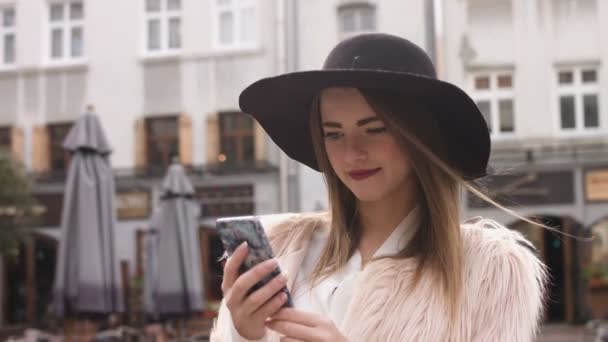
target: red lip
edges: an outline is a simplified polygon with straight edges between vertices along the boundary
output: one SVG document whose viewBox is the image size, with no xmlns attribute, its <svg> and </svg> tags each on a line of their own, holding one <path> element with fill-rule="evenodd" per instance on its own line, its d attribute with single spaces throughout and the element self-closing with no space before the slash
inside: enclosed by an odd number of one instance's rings
<svg viewBox="0 0 608 342">
<path fill-rule="evenodd" d="M 377 169 L 363 170 L 355 170 L 348 173 L 351 178 L 355 180 L 362 180 L 368 178 L 372 176 L 381 170 L 381 168 L 375 168 Z"/>
</svg>

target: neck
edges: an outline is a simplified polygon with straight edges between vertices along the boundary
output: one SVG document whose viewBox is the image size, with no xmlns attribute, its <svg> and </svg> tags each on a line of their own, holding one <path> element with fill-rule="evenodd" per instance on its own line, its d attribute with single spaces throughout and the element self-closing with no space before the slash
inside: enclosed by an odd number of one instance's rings
<svg viewBox="0 0 608 342">
<path fill-rule="evenodd" d="M 359 249 L 364 260 L 369 259 L 388 237 L 402 220 L 413 210 L 416 205 L 416 193 L 413 186 L 408 186 L 401 190 L 397 190 L 380 200 L 371 202 L 359 202 L 359 212 L 361 235 L 361 240 L 359 243 Z"/>
</svg>

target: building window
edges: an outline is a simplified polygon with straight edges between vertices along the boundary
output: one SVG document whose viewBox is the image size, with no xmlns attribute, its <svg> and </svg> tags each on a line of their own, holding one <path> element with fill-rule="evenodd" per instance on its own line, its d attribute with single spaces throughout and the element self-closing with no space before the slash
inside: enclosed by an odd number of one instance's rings
<svg viewBox="0 0 608 342">
<path fill-rule="evenodd" d="M 84 45 L 84 29 L 83 25 L 84 13 L 84 6 L 83 2 L 76 1 L 72 2 L 53 2 L 49 4 L 49 21 L 50 57 L 52 61 L 64 61 L 82 58 Z"/>
<path fill-rule="evenodd" d="M 147 166 L 154 168 L 165 168 L 170 165 L 174 157 L 179 157 L 179 143 L 178 120 L 178 116 L 170 116 L 166 117 L 146 118 L 147 154 Z"/>
<path fill-rule="evenodd" d="M 0 47 L 0 53 L 2 60 L 1 65 L 11 65 L 15 63 L 16 39 L 16 32 L 15 27 L 16 15 L 14 7 L 0 7 L 0 40 L 1 38 Z"/>
<path fill-rule="evenodd" d="M 340 6 L 337 11 L 339 35 L 341 39 L 344 39 L 354 35 L 364 33 L 376 31 L 376 9 L 374 5 L 365 2 L 361 3 L 352 3 Z"/>
<path fill-rule="evenodd" d="M 256 0 L 214 0 L 216 5 L 216 45 L 221 48 L 241 48 L 254 47 L 256 43 L 257 37 Z"/>
<path fill-rule="evenodd" d="M 50 166 L 52 171 L 66 171 L 68 167 L 70 158 L 69 152 L 64 149 L 63 144 L 66 137 L 74 124 L 70 122 L 68 123 L 57 123 L 48 125 L 50 157 Z"/>
<path fill-rule="evenodd" d="M 576 20 L 587 19 L 593 16 L 597 16 L 598 0 L 551 0 L 551 7 L 553 20 L 558 23 L 565 23 L 566 20 Z"/>
<path fill-rule="evenodd" d="M 255 210 L 254 201 L 254 192 L 253 185 L 230 185 L 232 186 L 202 187 L 196 189 L 196 194 L 201 204 L 201 217 L 225 217 L 236 216 L 253 215 Z"/>
<path fill-rule="evenodd" d="M 512 135 L 515 131 L 514 95 L 513 90 L 513 75 L 509 72 L 495 72 L 491 73 L 481 73 L 472 76 L 472 89 L 471 94 L 485 118 L 489 129 L 493 137 L 502 137 Z"/>
<path fill-rule="evenodd" d="M 11 133 L 11 127 L 5 127 L 7 126 L 3 127 L 0 127 L 0 152 L 9 153 L 10 153 L 12 144 Z"/>
<path fill-rule="evenodd" d="M 561 132 L 579 132 L 596 130 L 600 127 L 599 112 L 599 96 L 598 73 L 596 68 L 590 67 L 581 67 L 577 68 L 561 69 L 557 71 L 558 97 L 559 119 Z"/>
<path fill-rule="evenodd" d="M 166 52 L 180 49 L 182 45 L 181 38 L 181 0 L 146 0 L 145 5 L 145 11 L 146 21 L 145 25 L 146 33 L 146 50 L 151 53 L 160 52 Z"/>
<path fill-rule="evenodd" d="M 219 114 L 220 142 L 220 154 L 218 158 L 219 161 L 230 165 L 239 164 L 250 164 L 254 162 L 255 158 L 254 121 L 250 116 L 240 112 L 224 112 Z"/>
</svg>

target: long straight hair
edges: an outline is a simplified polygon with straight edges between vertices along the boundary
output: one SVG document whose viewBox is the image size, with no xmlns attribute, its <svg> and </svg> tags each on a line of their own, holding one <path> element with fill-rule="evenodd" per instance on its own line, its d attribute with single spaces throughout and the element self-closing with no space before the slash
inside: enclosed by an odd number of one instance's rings
<svg viewBox="0 0 608 342">
<path fill-rule="evenodd" d="M 461 298 L 462 282 L 462 244 L 460 232 L 459 183 L 463 179 L 436 154 L 444 151 L 437 125 L 430 115 L 424 115 L 425 109 L 417 105 L 405 105 L 402 96 L 375 90 L 359 89 L 370 106 L 384 122 L 389 133 L 393 135 L 408 154 L 417 182 L 416 192 L 420 211 L 420 224 L 410 243 L 395 258 L 415 258 L 417 262 L 417 269 L 414 276 L 413 287 L 417 286 L 423 273 L 437 278 L 440 282 L 452 322 L 456 321 Z M 327 184 L 330 205 L 331 227 L 328 238 L 319 262 L 311 274 L 313 284 L 344 266 L 357 248 L 361 238 L 361 228 L 356 197 L 340 180 L 331 166 L 326 151 L 323 137 L 319 95 L 313 102 L 310 118 L 312 139 L 317 160 Z"/>
</svg>

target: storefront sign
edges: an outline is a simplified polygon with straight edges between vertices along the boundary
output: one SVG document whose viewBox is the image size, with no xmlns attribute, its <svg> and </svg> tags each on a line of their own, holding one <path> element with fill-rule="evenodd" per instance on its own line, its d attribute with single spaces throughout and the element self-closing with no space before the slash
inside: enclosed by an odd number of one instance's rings
<svg viewBox="0 0 608 342">
<path fill-rule="evenodd" d="M 236 216 L 253 215 L 255 211 L 254 198 L 254 189 L 253 185 L 246 184 L 242 185 L 214 186 L 200 187 L 196 189 L 196 196 L 201 205 L 201 217 L 223 217 Z"/>
<path fill-rule="evenodd" d="M 119 220 L 140 219 L 148 218 L 150 211 L 150 192 L 143 190 L 131 190 L 127 191 L 119 191 L 117 195 L 117 215 Z"/>
<path fill-rule="evenodd" d="M 593 202 L 608 201 L 608 169 L 598 169 L 596 170 L 589 170 L 585 173 L 585 177 L 584 181 L 585 185 L 585 197 L 588 202 Z"/>
</svg>

